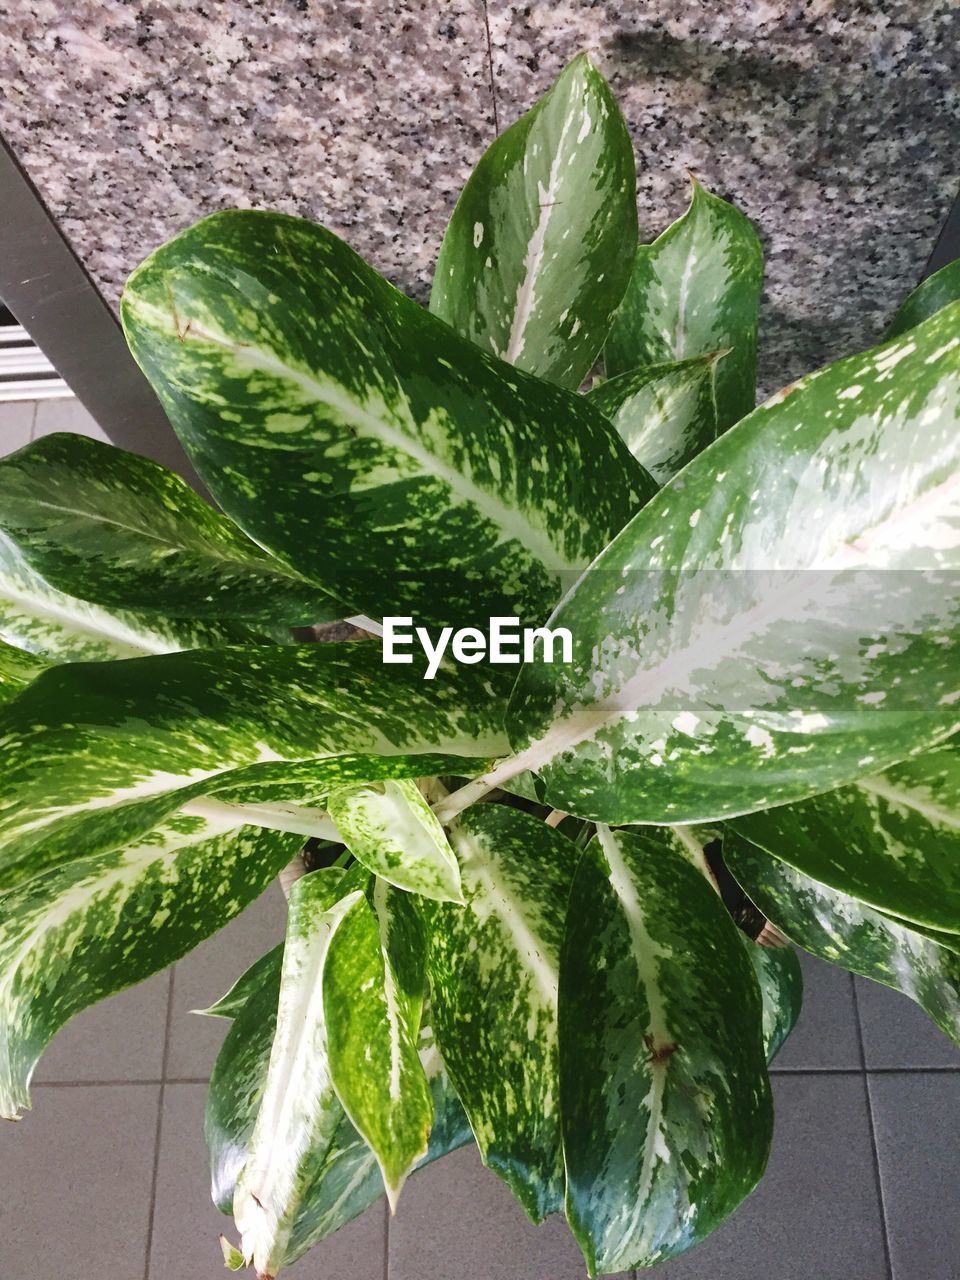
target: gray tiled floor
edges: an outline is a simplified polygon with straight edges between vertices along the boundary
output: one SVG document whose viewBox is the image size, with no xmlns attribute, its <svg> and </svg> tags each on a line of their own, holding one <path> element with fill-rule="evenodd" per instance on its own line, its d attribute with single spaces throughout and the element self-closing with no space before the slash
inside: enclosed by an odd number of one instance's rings
<svg viewBox="0 0 960 1280">
<path fill-rule="evenodd" d="M 76 1276 L 112 1280 L 217 1280 L 224 1275 L 216 1235 L 232 1226 L 208 1201 L 202 1119 L 205 1085 L 226 1025 L 190 1014 L 219 996 L 249 963 L 283 936 L 283 899 L 273 890 L 174 969 L 79 1016 L 55 1041 L 38 1072 L 33 1111 L 19 1125 L 0 1126 L 0 1274 L 42 1280 Z M 955 1195 L 960 1173 L 960 1055 L 905 998 L 803 956 L 806 996 L 801 1022 L 774 1066 L 777 1131 L 767 1176 L 741 1209 L 698 1250 L 657 1269 L 667 1280 L 955 1280 L 960 1274 L 960 1222 Z M 534 1230 L 499 1183 L 465 1150 L 413 1177 L 390 1224 L 379 1205 L 284 1274 L 294 1280 L 578 1280 L 583 1265 L 560 1219 Z M 103 436 L 76 402 L 0 406 L 0 454 L 57 428 Z"/>
</svg>

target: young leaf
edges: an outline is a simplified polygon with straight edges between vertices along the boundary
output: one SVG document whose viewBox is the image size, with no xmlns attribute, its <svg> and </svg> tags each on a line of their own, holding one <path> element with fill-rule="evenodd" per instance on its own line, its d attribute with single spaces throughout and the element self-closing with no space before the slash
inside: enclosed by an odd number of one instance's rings
<svg viewBox="0 0 960 1280">
<path fill-rule="evenodd" d="M 718 437 L 715 379 L 718 362 L 724 358 L 724 353 L 713 353 L 684 360 L 652 365 L 601 382 L 586 396 L 613 424 L 633 454 L 660 484 L 666 483 L 688 462 Z"/>
<path fill-rule="evenodd" d="M 342 1115 L 328 1069 L 323 992 L 323 975 L 332 936 L 348 910 L 364 895 L 358 889 L 341 897 L 343 876 L 340 870 L 316 871 L 296 881 L 290 892 L 287 930 L 282 965 L 276 1030 L 264 1089 L 246 1160 L 234 1190 L 233 1207 L 245 1260 L 254 1266 L 259 1280 L 272 1280 L 278 1274 L 305 1191 L 325 1164 Z"/>
<path fill-rule="evenodd" d="M 430 304 L 431 310 L 487 351 L 527 371 L 574 390 L 590 372 L 630 276 L 637 239 L 634 155 L 629 133 L 611 91 L 586 54 L 579 55 L 538 103 L 499 137 L 483 155 L 460 196 L 441 246 Z"/>
<path fill-rule="evenodd" d="M 877 909 L 916 923 L 960 934 L 960 743 L 952 742 L 846 786 L 793 805 L 779 807 L 731 820 L 730 827 L 755 845 L 811 877 Z"/>
<path fill-rule="evenodd" d="M 762 1028 L 766 1060 L 770 1063 L 782 1047 L 795 1025 L 802 1009 L 803 984 L 802 971 L 795 951 L 789 947 L 773 947 L 760 946 L 741 931 L 741 937 L 754 969 L 759 985 L 762 1002 Z"/>
<path fill-rule="evenodd" d="M 254 962 L 236 981 L 225 994 L 207 1008 L 190 1011 L 201 1016 L 224 1018 L 229 1021 L 235 1020 L 265 986 L 274 988 L 274 995 L 278 995 L 279 979 L 283 948 L 282 942 Z"/>
<path fill-rule="evenodd" d="M 276 1026 L 282 954 L 282 946 L 264 956 L 235 984 L 234 991 L 247 988 L 246 1002 L 237 1011 L 235 1023 L 225 1039 L 210 1079 L 203 1129 L 209 1150 L 213 1200 L 224 1213 L 231 1214 L 235 1184 L 246 1158 L 263 1092 Z M 383 1179 L 373 1154 L 340 1108 L 340 1117 L 326 1160 L 315 1179 L 305 1188 L 282 1263 L 291 1265 L 316 1242 L 327 1237 L 383 1195 Z M 427 1153 L 421 1166 L 471 1141 L 472 1133 L 434 1047 L 430 1028 L 421 1027 L 420 1054 L 436 1106 L 436 1118 Z"/>
<path fill-rule="evenodd" d="M 724 838 L 724 857 L 729 868 L 753 901 L 788 937 L 809 952 L 840 967 L 903 992 L 921 1006 L 943 1033 L 960 1046 L 960 951 L 940 944 L 927 932 L 907 926 L 771 857 L 729 829 Z"/>
<path fill-rule="evenodd" d="M 178 815 L 132 844 L 65 865 L 4 894 L 0 908 L 4 921 L 0 939 L 0 1115 L 15 1118 L 20 1108 L 29 1106 L 28 1084 L 35 1066 L 51 1038 L 76 1012 L 165 968 L 231 920 L 260 893 L 295 853 L 301 842 L 297 836 Z"/>
<path fill-rule="evenodd" d="M 314 795 L 349 783 L 438 772 L 464 772 L 464 754 L 497 755 L 506 747 L 501 730 L 502 702 L 475 668 L 456 668 L 425 684 L 406 668 L 384 669 L 376 645 L 334 644 L 227 648 L 121 662 L 50 668 L 0 712 L 0 889 L 66 860 L 129 843 L 186 803 L 228 788 L 232 799 L 242 798 L 244 785 L 255 800 L 257 784 L 305 776 Z"/>
<path fill-rule="evenodd" d="M 42 438 L 0 461 L 0 526 L 28 564 L 54 588 L 100 605 L 171 617 L 214 618 L 309 624 L 345 616 L 341 606 L 270 556 L 200 498 L 181 477 L 150 460 L 79 435 L 58 433 Z"/>
<path fill-rule="evenodd" d="M 560 964 L 560 1097 L 567 1186 L 566 1213 L 591 1275 L 649 1266 L 690 1249 L 725 1219 L 759 1181 L 769 1152 L 773 1115 L 761 1033 L 761 1001 L 757 982 L 735 926 L 717 894 L 672 837 L 664 833 L 630 834 L 601 828 L 581 860 L 573 884 Z"/>
<path fill-rule="evenodd" d="M 157 654 L 259 640 L 257 635 L 236 623 L 163 618 L 124 608 L 103 608 L 56 590 L 27 564 L 18 548 L 0 531 L 0 640 L 56 663 L 97 661 Z"/>
<path fill-rule="evenodd" d="M 581 398 L 502 364 L 397 291 L 324 227 L 284 215 L 244 210 L 214 214 L 158 250 L 129 279 L 121 308 L 127 339 L 212 495 L 247 534 L 294 569 L 369 616 L 400 615 L 464 625 L 496 615 L 544 617 L 559 596 L 560 572 L 584 567 L 655 487 L 603 417 Z"/>
<path fill-rule="evenodd" d="M 907 297 L 896 313 L 885 336 L 888 340 L 897 337 L 930 317 L 949 304 L 960 300 L 960 259 L 956 259 L 928 277 Z"/>
<path fill-rule="evenodd" d="M 944 739 L 957 727 L 957 619 L 960 614 L 960 430 L 960 307 L 958 302 L 894 342 L 813 373 L 754 412 L 695 459 L 636 516 L 570 591 L 550 620 L 574 636 L 573 664 L 527 663 L 521 670 L 507 717 L 516 756 L 485 777 L 484 787 L 525 768 L 542 776 L 549 804 L 580 817 L 619 823 L 690 823 L 717 819 L 807 797 L 885 768 Z"/>
<path fill-rule="evenodd" d="M 732 205 L 710 193 L 692 178 L 692 199 L 687 212 L 651 244 L 638 247 L 633 272 L 604 348 L 605 369 L 609 377 L 643 366 L 731 349 L 716 371 L 716 401 L 719 431 L 723 431 L 753 410 L 756 402 L 756 342 L 758 313 L 763 273 L 763 252 L 752 223 Z"/>
<path fill-rule="evenodd" d="M 430 926 L 430 978 L 437 1045 L 475 1133 L 484 1162 L 506 1182 L 534 1222 L 561 1208 L 564 1180 L 560 1144 L 557 1087 L 557 987 L 559 958 L 567 896 L 579 853 L 572 842 L 529 815 L 505 806 L 485 805 L 466 812 L 450 833 L 459 860 L 466 907 L 424 902 Z"/>
<path fill-rule="evenodd" d="M 342 839 L 353 855 L 372 872 L 392 884 L 425 897 L 463 903 L 458 864 L 441 825 L 413 779 L 388 779 L 382 782 L 334 791 L 328 798 L 328 810 Z"/>
<path fill-rule="evenodd" d="M 373 906 L 361 896 L 342 917 L 331 940 L 322 979 L 330 1077 L 344 1111 L 377 1157 L 391 1209 L 395 1209 L 399 1193 L 408 1174 L 426 1154 L 434 1117 L 431 1091 L 417 1051 L 424 982 L 425 940 L 414 906 L 404 900 L 405 895 L 378 879 L 373 890 Z M 407 963 L 408 974 L 395 970 L 392 957 L 399 951 Z M 415 978 L 413 990 L 406 989 L 402 977 Z"/>
</svg>

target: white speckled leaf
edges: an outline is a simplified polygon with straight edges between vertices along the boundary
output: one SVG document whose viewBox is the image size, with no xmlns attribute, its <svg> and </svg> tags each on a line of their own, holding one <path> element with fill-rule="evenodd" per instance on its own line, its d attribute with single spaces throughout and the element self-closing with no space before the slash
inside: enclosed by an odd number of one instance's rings
<svg viewBox="0 0 960 1280">
<path fill-rule="evenodd" d="M 535 107 L 499 136 L 480 160 L 459 199 L 441 245 L 430 304 L 431 310 L 486 350 L 520 368 L 575 390 L 590 372 L 630 276 L 637 239 L 634 156 L 628 130 L 608 85 L 584 53 L 572 62 Z"/>
<path fill-rule="evenodd" d="M 342 1117 L 329 1072 L 323 993 L 323 974 L 333 934 L 346 913 L 363 896 L 362 889 L 344 893 L 343 874 L 335 868 L 307 874 L 292 885 L 281 973 L 276 1029 L 265 1083 L 247 1157 L 234 1189 L 233 1210 L 245 1261 L 254 1267 L 259 1280 L 274 1280 L 285 1260 L 288 1244 L 306 1189 L 316 1177 L 328 1157 Z"/>
<path fill-rule="evenodd" d="M 718 427 L 721 432 L 753 410 L 755 404 L 757 323 L 763 272 L 763 251 L 752 224 L 737 208 L 710 193 L 694 179 L 689 210 L 650 245 L 639 246 L 633 271 L 604 348 L 605 369 L 609 377 L 658 362 L 675 361 L 729 349 L 729 353 L 717 368 L 715 389 Z"/>
<path fill-rule="evenodd" d="M 240 978 L 232 991 L 247 993 L 235 1009 L 236 1021 L 225 1039 L 211 1077 L 203 1127 L 209 1150 L 213 1200 L 224 1214 L 231 1214 L 235 1183 L 246 1158 L 262 1096 L 276 1025 L 283 946 L 268 953 Z M 376 1158 L 342 1111 L 327 1156 L 313 1182 L 305 1188 L 282 1263 L 292 1264 L 309 1248 L 358 1215 L 385 1192 Z M 419 1049 L 436 1105 L 436 1119 L 423 1165 L 472 1140 L 472 1134 L 434 1046 L 430 1027 L 422 1026 Z"/>
<path fill-rule="evenodd" d="M 799 960 L 793 948 L 760 946 L 741 931 L 741 937 L 757 978 L 762 1000 L 762 1028 L 766 1060 L 770 1063 L 782 1047 L 795 1025 L 802 1009 L 803 981 Z"/>
<path fill-rule="evenodd" d="M 22 557 L 42 578 L 61 591 L 108 608 L 142 611 L 147 616 L 256 620 L 293 625 L 314 623 L 344 616 L 342 607 L 249 540 L 225 517 L 202 500 L 181 477 L 150 460 L 80 435 L 58 433 L 44 437 L 0 461 L 0 528 L 18 548 Z"/>
<path fill-rule="evenodd" d="M 409 896 L 378 879 L 374 883 L 370 902 L 362 896 L 346 912 L 333 934 L 322 978 L 330 1076 L 342 1107 L 377 1159 L 390 1205 L 394 1210 L 405 1179 L 426 1154 L 434 1119 L 433 1098 L 417 1049 L 425 983 L 426 942 L 421 921 Z"/>
<path fill-rule="evenodd" d="M 631 451 L 658 483 L 664 484 L 718 436 L 715 383 L 717 365 L 723 358 L 723 353 L 714 353 L 685 360 L 647 366 L 602 382 L 590 391 L 587 397 L 613 424 Z"/>
<path fill-rule="evenodd" d="M 603 416 L 577 396 L 502 364 L 394 289 L 330 231 L 305 220 L 251 210 L 215 213 L 155 252 L 129 279 L 121 308 L 127 339 L 203 480 L 222 508 L 252 539 L 368 617 L 403 615 L 463 625 L 495 615 L 544 616 L 560 596 L 561 572 L 583 568 L 655 488 Z"/>
<path fill-rule="evenodd" d="M 343 841 L 354 856 L 372 872 L 400 888 L 431 898 L 462 902 L 458 863 L 441 825 L 413 779 L 389 779 L 358 787 L 349 787 L 332 793 L 328 800 L 328 809 Z"/>
<path fill-rule="evenodd" d="M 572 889 L 560 968 L 560 1097 L 567 1185 L 566 1213 L 592 1276 L 648 1266 L 691 1248 L 725 1219 L 758 1182 L 766 1163 L 774 1121 L 761 1032 L 761 1000 L 757 982 L 735 926 L 717 894 L 674 837 L 664 831 L 636 834 L 601 829 L 580 862 Z"/>
<path fill-rule="evenodd" d="M 257 786 L 294 782 L 315 796 L 342 785 L 388 777 L 464 771 L 464 755 L 494 756 L 506 746 L 499 725 L 503 705 L 474 667 L 443 671 L 428 685 L 404 668 L 384 669 L 377 645 L 343 644 L 232 647 L 127 661 L 50 668 L 0 711 L 0 890 L 65 860 L 128 843 L 188 802 L 223 790 L 233 800 L 257 800 Z"/>
<path fill-rule="evenodd" d="M 260 893 L 299 848 L 299 837 L 177 814 L 127 846 L 68 863 L 6 893 L 0 900 L 0 1112 L 10 1118 L 29 1105 L 28 1085 L 33 1069 L 50 1039 L 76 1012 L 168 966 L 232 919 Z"/>
<path fill-rule="evenodd" d="M 255 639 L 254 634 L 239 624 L 164 618 L 120 608 L 103 608 L 54 589 L 24 561 L 19 551 L 7 537 L 0 532 L 0 640 L 55 662 L 101 661 L 230 644 Z"/>
<path fill-rule="evenodd" d="M 918 1003 L 943 1033 L 960 1046 L 960 952 L 954 949 L 956 935 L 951 935 L 953 946 L 941 945 L 930 933 L 912 928 L 790 867 L 728 829 L 724 839 L 724 860 L 751 899 L 788 937 L 809 952 L 840 967 L 900 991 Z"/>
<path fill-rule="evenodd" d="M 914 327 L 951 303 L 960 300 L 960 257 L 926 278 L 905 300 L 896 313 L 886 334 L 887 339 L 894 338 Z"/>
<path fill-rule="evenodd" d="M 960 603 L 960 302 L 896 340 L 812 374 L 758 409 L 696 458 L 636 516 L 570 591 L 550 621 L 570 629 L 574 639 L 573 665 L 529 663 L 522 668 L 506 721 L 517 755 L 487 777 L 488 782 L 531 768 L 542 777 L 548 802 L 577 816 L 620 823 L 690 823 L 730 816 L 809 796 L 879 770 L 937 743 L 958 727 L 957 626 Z"/>
<path fill-rule="evenodd" d="M 579 853 L 572 842 L 526 813 L 491 803 L 468 811 L 451 831 L 451 841 L 459 859 L 466 905 L 423 903 L 430 927 L 430 978 L 437 1045 L 472 1125 L 484 1162 L 506 1182 L 534 1222 L 561 1208 L 564 1180 L 560 1146 L 557 1083 L 557 987 L 559 958 L 567 896 Z"/>
<path fill-rule="evenodd" d="M 6 702 L 23 690 L 31 681 L 51 664 L 40 656 L 0 640 L 0 702 Z"/>
<path fill-rule="evenodd" d="M 938 929 L 960 933 L 960 743 L 953 742 L 846 786 L 793 805 L 783 806 L 731 820 L 732 829 L 757 846 L 809 876 L 886 913 Z"/>
</svg>

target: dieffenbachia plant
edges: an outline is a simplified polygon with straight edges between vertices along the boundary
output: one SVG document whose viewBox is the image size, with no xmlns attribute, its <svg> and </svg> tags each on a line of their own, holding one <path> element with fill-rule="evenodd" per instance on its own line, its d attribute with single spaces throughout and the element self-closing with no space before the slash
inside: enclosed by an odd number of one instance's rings
<svg viewBox="0 0 960 1280">
<path fill-rule="evenodd" d="M 763 1175 L 773 1124 L 767 1068 L 800 1012 L 797 953 L 758 946 L 730 899 L 730 875 L 781 934 L 817 956 L 906 992 L 960 1043 L 960 710 L 960 276 L 947 267 L 900 307 L 886 341 L 802 378 L 755 408 L 756 333 L 763 255 L 749 219 L 695 181 L 689 210 L 658 239 L 637 246 L 634 159 L 624 121 L 600 73 L 581 56 L 532 110 L 494 142 L 467 183 L 443 240 L 429 310 L 404 297 L 323 226 L 270 212 L 219 212 L 162 246 L 130 277 L 121 308 L 126 335 L 217 508 L 157 464 L 81 437 L 49 436 L 0 461 L 0 1110 L 11 1118 L 29 1104 L 29 1078 L 48 1040 L 78 1011 L 168 965 L 237 915 L 281 873 L 290 897 L 286 937 L 207 1012 L 232 1022 L 212 1075 L 206 1118 L 214 1201 L 236 1221 L 222 1241 L 227 1266 L 271 1277 L 383 1195 L 395 1209 L 407 1177 L 468 1142 L 535 1220 L 564 1213 L 592 1275 L 645 1267 L 691 1248 L 736 1208 Z M 461 630 L 500 616 L 571 633 L 570 660 L 546 662 L 544 634 L 522 664 L 443 660 L 430 680 L 419 661 L 387 665 L 375 634 L 384 617 Z M 354 639 L 315 643 L 317 622 L 354 620 Z"/>
</svg>

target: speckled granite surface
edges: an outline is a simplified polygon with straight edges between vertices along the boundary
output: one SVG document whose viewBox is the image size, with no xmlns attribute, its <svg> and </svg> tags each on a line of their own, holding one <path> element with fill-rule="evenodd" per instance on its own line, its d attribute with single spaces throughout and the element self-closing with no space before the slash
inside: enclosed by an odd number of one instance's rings
<svg viewBox="0 0 960 1280">
<path fill-rule="evenodd" d="M 611 79 L 637 141 L 641 218 L 651 237 L 685 206 L 685 168 L 742 205 L 763 231 L 769 255 L 761 376 L 769 388 L 824 359 L 868 343 L 915 281 L 956 189 L 960 11 L 953 0 L 745 0 L 710 5 L 689 0 L 537 0 L 523 4 L 445 0 L 419 5 L 378 0 L 344 3 L 311 0 L 143 1 L 0 0 L 0 127 L 100 287 L 115 302 L 124 276 L 148 249 L 204 213 L 229 204 L 279 208 L 324 220 L 401 287 L 424 299 L 446 217 L 471 165 L 495 132 L 528 106 L 574 52 L 588 47 Z"/>
</svg>

